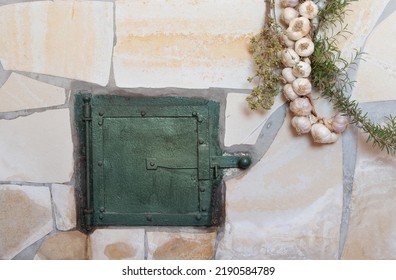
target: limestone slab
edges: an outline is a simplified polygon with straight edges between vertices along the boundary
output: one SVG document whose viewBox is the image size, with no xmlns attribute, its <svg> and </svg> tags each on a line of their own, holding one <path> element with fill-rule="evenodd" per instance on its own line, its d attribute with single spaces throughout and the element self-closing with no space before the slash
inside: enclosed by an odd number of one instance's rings
<svg viewBox="0 0 396 280">
<path fill-rule="evenodd" d="M 45 236 L 53 230 L 52 210 L 51 203 L 50 192 L 48 187 L 21 186 L 11 185 L 0 185 L 0 259 L 11 259 L 24 249 Z"/>
<path fill-rule="evenodd" d="M 145 233 L 144 229 L 124 229 L 96 229 L 90 236 L 90 258 L 96 260 L 140 260 L 144 259 L 144 255 Z"/>
<path fill-rule="evenodd" d="M 110 71 L 113 42 L 113 3 L 101 1 L 36 1 L 38 2 L 19 3 L 7 5 L 0 7 L 0 36 L 4 39 L 0 40 L 0 61 L 5 69 L 39 73 L 96 83 L 103 86 L 108 83 Z"/>
<path fill-rule="evenodd" d="M 248 51 L 248 47 L 251 36 L 259 31 L 262 26 L 265 4 L 259 0 L 239 0 L 233 1 L 231 6 L 228 0 L 203 1 L 149 0 L 130 1 L 126 0 L 116 0 L 116 31 L 117 43 L 115 47 L 113 61 L 116 84 L 120 87 L 175 87 L 196 88 L 219 87 L 245 88 L 250 86 L 246 79 L 251 75 L 253 67 L 251 56 Z"/>
<path fill-rule="evenodd" d="M 69 232 L 63 232 L 47 237 L 38 251 L 34 259 L 37 260 L 83 260 L 87 259 L 87 236 L 81 232 L 75 231 L 71 231 Z"/>
<path fill-rule="evenodd" d="M 214 254 L 214 249 L 217 232 L 190 233 L 186 232 L 147 232 L 148 246 L 148 259 L 161 260 L 205 260 L 212 259 Z"/>
<path fill-rule="evenodd" d="M 396 28 L 395 24 L 396 18 L 396 11 L 390 15 L 375 28 L 368 38 L 364 51 L 366 52 L 365 61 L 361 61 L 358 71 L 356 88 L 355 93 L 355 98 L 361 102 L 365 102 L 387 100 L 396 100 L 396 94 L 394 89 L 396 82 L 396 55 L 395 57 L 396 48 L 394 44 L 384 43 L 384 38 L 390 42 L 396 42 Z"/>
<path fill-rule="evenodd" d="M 358 153 L 356 165 L 353 189 L 348 232 L 343 255 L 343 259 L 372 259 L 376 260 L 391 259 L 396 259 L 396 223 L 394 219 L 396 212 L 396 192 L 395 188 L 396 176 L 396 157 L 387 155 L 385 151 L 380 152 L 365 143 L 365 139 L 361 137 L 358 143 Z"/>
<path fill-rule="evenodd" d="M 219 242 L 216 259 L 336 259 L 338 255 L 339 237 L 343 198 L 342 147 L 341 141 L 330 145 L 315 145 L 309 135 L 297 136 L 290 125 L 290 114 L 288 114 L 272 145 L 262 159 L 242 176 L 226 181 L 226 222 L 224 234 Z"/>
<path fill-rule="evenodd" d="M 227 98 L 225 117 L 225 133 L 224 144 L 228 147 L 237 144 L 255 144 L 262 129 L 265 123 L 271 115 L 278 107 L 284 103 L 281 97 L 277 98 L 276 101 L 271 110 L 259 110 L 253 111 L 250 109 L 246 100 L 249 94 L 239 93 L 228 93 Z"/>
<path fill-rule="evenodd" d="M 61 88 L 32 79 L 16 73 L 12 73 L 6 82 L 0 89 L 0 112 L 7 112 L 27 109 L 31 109 L 48 107 L 65 104 L 65 90 Z"/>
<path fill-rule="evenodd" d="M 69 230 L 76 227 L 76 210 L 75 191 L 73 186 L 68 185 L 56 184 L 52 184 L 51 189 L 56 225 L 57 229 L 62 231 Z"/>
<path fill-rule="evenodd" d="M 0 120 L 0 181 L 20 181 L 44 183 L 56 183 L 69 182 L 73 173 L 73 145 L 71 135 L 70 118 L 68 109 L 59 109 L 57 110 L 51 110 L 22 117 L 12 120 Z"/>
<path fill-rule="evenodd" d="M 353 53 L 357 50 L 361 49 L 364 45 L 367 38 L 373 30 L 390 0 L 380 0 L 376 1 L 366 0 L 360 0 L 358 1 L 353 1 L 348 7 L 348 11 L 346 15 L 344 20 L 343 25 L 348 27 L 350 34 L 346 34 L 345 38 L 340 37 L 338 46 L 341 50 L 342 54 L 345 58 L 349 59 Z"/>
</svg>

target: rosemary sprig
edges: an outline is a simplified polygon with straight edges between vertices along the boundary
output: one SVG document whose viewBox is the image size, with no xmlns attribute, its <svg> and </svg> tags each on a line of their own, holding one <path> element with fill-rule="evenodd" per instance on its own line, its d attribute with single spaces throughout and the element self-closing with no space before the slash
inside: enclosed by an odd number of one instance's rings
<svg viewBox="0 0 396 280">
<path fill-rule="evenodd" d="M 355 0 L 327 0 L 324 7 L 319 14 L 320 21 L 314 36 L 315 50 L 312 56 L 312 70 L 311 74 L 312 84 L 321 91 L 322 96 L 332 101 L 334 108 L 349 117 L 352 124 L 363 130 L 367 135 L 367 142 L 371 142 L 374 147 L 378 146 L 380 150 L 386 149 L 389 154 L 395 154 L 396 150 L 396 118 L 392 116 L 387 117 L 387 123 L 383 125 L 377 124 L 370 120 L 366 113 L 363 112 L 356 100 L 352 100 L 348 93 L 354 88 L 355 81 L 350 80 L 348 72 L 351 68 L 355 67 L 362 56 L 362 52 L 356 49 L 350 61 L 341 57 L 341 52 L 337 46 L 339 37 L 345 36 L 347 32 L 347 26 L 343 26 L 344 17 L 347 11 L 346 7 Z M 339 31 L 331 35 L 324 34 L 331 26 L 336 26 L 341 27 Z"/>
</svg>

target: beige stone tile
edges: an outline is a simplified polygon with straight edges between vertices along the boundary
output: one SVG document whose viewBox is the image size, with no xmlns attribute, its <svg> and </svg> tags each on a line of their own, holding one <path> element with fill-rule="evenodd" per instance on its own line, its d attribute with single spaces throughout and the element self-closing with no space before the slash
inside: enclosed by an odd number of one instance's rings
<svg viewBox="0 0 396 280">
<path fill-rule="evenodd" d="M 395 45 L 387 42 L 396 42 L 396 28 L 395 24 L 396 20 L 396 11 L 375 28 L 368 38 L 364 51 L 366 52 L 365 61 L 362 61 L 358 70 L 357 83 L 354 97 L 359 101 L 364 102 L 387 100 L 396 100 L 396 94 L 394 88 L 393 88 L 396 83 L 396 49 Z M 384 38 L 386 38 L 386 42 L 384 42 Z"/>
<path fill-rule="evenodd" d="M 338 249 L 340 226 L 342 210 L 342 186 L 343 182 L 342 165 L 342 146 L 341 141 L 330 145 L 317 145 L 313 143 L 309 135 L 297 136 L 290 125 L 290 115 L 288 115 L 276 138 L 265 156 L 243 176 L 226 181 L 226 224 L 223 236 L 219 242 L 216 259 L 336 259 L 338 255 Z"/>
<path fill-rule="evenodd" d="M 342 259 L 396 259 L 396 223 L 394 219 L 396 212 L 396 191 L 395 187 L 396 177 L 396 157 L 387 155 L 385 151 L 380 152 L 365 143 L 365 139 L 360 138 L 358 145 L 358 152 L 351 206 L 349 226 L 348 232 Z"/>
<path fill-rule="evenodd" d="M 67 185 L 56 184 L 52 184 L 51 189 L 56 225 L 57 229 L 63 231 L 72 229 L 76 227 L 76 210 L 75 191 L 73 186 Z"/>
<path fill-rule="evenodd" d="M 344 25 L 347 25 L 350 32 L 345 39 L 339 37 L 339 48 L 341 49 L 343 56 L 349 59 L 353 53 L 355 49 L 360 49 L 364 45 L 365 41 L 369 35 L 372 31 L 386 6 L 390 0 L 379 0 L 375 1 L 369 0 L 361 0 L 350 3 L 352 4 L 348 6 L 348 12 L 346 16 L 344 21 Z"/>
<path fill-rule="evenodd" d="M 120 229 L 97 229 L 89 236 L 90 244 L 90 259 L 99 260 L 140 260 L 144 259 L 145 229 Z"/>
<path fill-rule="evenodd" d="M 71 135 L 70 118 L 68 109 L 58 109 L 34 114 L 12 120 L 0 120 L 0 181 L 20 181 L 46 183 L 56 183 L 69 182 L 73 173 L 73 145 Z"/>
<path fill-rule="evenodd" d="M 33 109 L 61 105 L 65 103 L 65 90 L 61 88 L 38 81 L 16 73 L 12 73 L 6 82 L 0 89 L 0 112 L 7 112 L 28 109 Z"/>
<path fill-rule="evenodd" d="M 245 88 L 250 86 L 246 79 L 252 72 L 253 63 L 248 50 L 248 44 L 251 36 L 259 31 L 262 25 L 265 4 L 258 0 L 235 0 L 231 6 L 227 0 L 202 1 L 190 1 L 140 0 L 136 1 L 116 0 L 116 29 L 117 43 L 114 50 L 114 69 L 116 84 L 120 87 L 182 87 L 193 88 L 222 87 Z"/>
<path fill-rule="evenodd" d="M 0 35 L 3 39 L 0 43 L 0 60 L 5 70 L 15 70 L 40 73 L 85 81 L 104 85 L 108 83 L 110 71 L 113 42 L 113 3 L 101 1 L 37 1 L 33 2 L 12 4 L 0 7 Z"/>
<path fill-rule="evenodd" d="M 48 187 L 21 186 L 11 185 L 0 185 L 0 259 L 11 259 L 24 249 L 45 236 L 53 230 L 53 226 L 51 202 L 50 192 Z"/>
<path fill-rule="evenodd" d="M 252 111 L 249 107 L 246 99 L 249 95 L 242 93 L 228 93 L 227 98 L 225 117 L 225 136 L 224 140 L 225 146 L 231 146 L 237 144 L 255 144 L 264 125 L 272 113 L 284 103 L 281 96 L 278 96 L 271 110 L 260 110 Z"/>
<path fill-rule="evenodd" d="M 34 259 L 37 260 L 83 260 L 87 259 L 87 236 L 81 232 L 75 231 L 71 231 L 69 232 L 64 232 L 58 233 L 52 236 L 47 237 L 38 251 Z"/>
<path fill-rule="evenodd" d="M 185 232 L 147 232 L 148 246 L 148 259 L 161 260 L 208 260 L 213 258 L 214 252 L 215 241 L 217 234 L 216 232 L 189 233 Z"/>
</svg>

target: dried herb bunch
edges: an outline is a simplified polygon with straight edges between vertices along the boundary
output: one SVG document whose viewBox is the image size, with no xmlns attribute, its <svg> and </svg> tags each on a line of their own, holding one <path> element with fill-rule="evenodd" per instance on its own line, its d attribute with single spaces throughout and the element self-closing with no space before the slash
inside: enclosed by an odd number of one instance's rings
<svg viewBox="0 0 396 280">
<path fill-rule="evenodd" d="M 338 47 L 339 39 L 348 35 L 347 26 L 344 25 L 344 19 L 348 11 L 348 5 L 357 0 L 315 0 L 315 4 L 320 8 L 316 18 L 311 20 L 311 31 L 307 36 L 314 44 L 314 51 L 309 57 L 311 69 L 309 80 L 322 96 L 332 102 L 334 108 L 339 112 L 332 120 L 342 115 L 348 117 L 349 122 L 361 129 L 367 134 L 367 141 L 391 154 L 396 153 L 396 117 L 389 116 L 386 123 L 382 125 L 372 122 L 359 106 L 357 100 L 352 100 L 349 94 L 356 83 L 349 78 L 349 71 L 356 66 L 363 53 L 356 49 L 353 56 L 349 59 L 343 58 Z M 266 21 L 262 32 L 252 39 L 252 53 L 257 64 L 258 69 L 255 77 L 248 79 L 252 81 L 258 76 L 258 83 L 247 100 L 252 109 L 262 108 L 270 109 L 273 103 L 274 98 L 283 87 L 281 81 L 282 76 L 281 71 L 282 67 L 281 58 L 277 55 L 280 49 L 285 49 L 283 38 L 287 31 L 276 21 L 274 0 L 267 0 Z M 309 122 L 306 118 L 310 120 L 315 119 L 315 125 L 319 124 L 331 128 L 327 120 L 319 116 L 316 112 L 311 94 L 309 93 L 296 99 L 309 100 L 311 107 L 309 114 L 302 116 L 297 114 L 291 124 L 306 124 L 310 126 Z M 284 2 L 297 2 L 300 6 L 305 2 L 313 2 L 302 0 L 298 1 L 288 0 L 280 0 Z M 284 91 L 288 89 L 285 85 Z M 311 127 L 306 130 L 311 131 Z M 300 131 L 296 128 L 298 132 L 305 133 Z"/>
<path fill-rule="evenodd" d="M 279 83 L 281 76 L 281 60 L 279 56 L 275 55 L 284 48 L 281 38 L 283 31 L 281 27 L 270 13 L 275 11 L 274 4 L 274 0 L 267 1 L 265 21 L 261 33 L 251 39 L 250 51 L 253 55 L 257 68 L 256 73 L 254 77 L 249 77 L 247 81 L 257 83 L 247 100 L 251 109 L 255 110 L 259 108 L 270 109 L 274 103 L 275 98 L 279 92 Z"/>
</svg>

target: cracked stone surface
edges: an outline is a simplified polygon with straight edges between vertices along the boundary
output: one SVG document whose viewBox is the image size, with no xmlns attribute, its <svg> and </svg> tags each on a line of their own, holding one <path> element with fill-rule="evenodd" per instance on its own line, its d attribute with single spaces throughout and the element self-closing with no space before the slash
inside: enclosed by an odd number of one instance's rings
<svg viewBox="0 0 396 280">
<path fill-rule="evenodd" d="M 12 120 L 0 120 L 0 181 L 19 181 L 43 183 L 55 183 L 70 182 L 73 172 L 73 145 L 71 135 L 69 109 L 58 109 L 30 115 Z"/>
<path fill-rule="evenodd" d="M 9 185 L 0 185 L 0 259 L 11 259 L 24 249 L 43 237 L 53 230 L 52 210 L 50 192 L 48 187 L 23 186 Z"/>
<path fill-rule="evenodd" d="M 61 88 L 38 81 L 16 73 L 12 73 L 6 82 L 0 89 L 0 112 L 5 112 L 48 107 L 65 104 L 65 90 Z"/>
<path fill-rule="evenodd" d="M 3 39 L 0 43 L 0 61 L 5 69 L 39 73 L 96 83 L 103 86 L 107 85 L 109 78 L 113 45 L 113 3 L 101 1 L 37 1 L 0 6 L 0 35 Z"/>
</svg>

